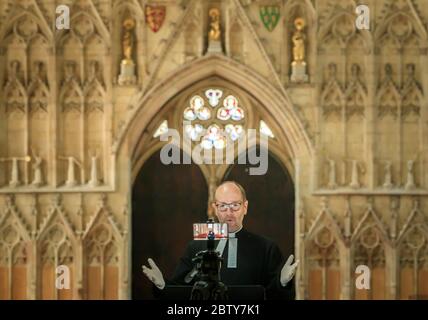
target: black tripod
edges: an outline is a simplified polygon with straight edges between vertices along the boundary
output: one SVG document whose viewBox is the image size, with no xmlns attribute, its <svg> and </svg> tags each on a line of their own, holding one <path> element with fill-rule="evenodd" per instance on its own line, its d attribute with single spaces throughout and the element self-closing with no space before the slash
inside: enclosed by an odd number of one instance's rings
<svg viewBox="0 0 428 320">
<path fill-rule="evenodd" d="M 222 259 L 219 255 L 219 253 L 214 250 L 214 233 L 210 230 L 208 237 L 207 246 L 207 250 L 197 253 L 195 258 L 193 258 L 193 262 L 196 262 L 197 274 L 198 281 L 195 282 L 191 294 L 190 300 L 228 300 L 227 287 L 220 280 L 220 271 Z"/>
</svg>

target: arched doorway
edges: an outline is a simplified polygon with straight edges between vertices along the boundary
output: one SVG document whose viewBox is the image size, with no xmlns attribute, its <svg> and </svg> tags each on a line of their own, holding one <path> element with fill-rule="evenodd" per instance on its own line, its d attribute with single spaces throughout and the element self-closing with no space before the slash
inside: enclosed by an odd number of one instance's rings
<svg viewBox="0 0 428 320">
<path fill-rule="evenodd" d="M 281 160 L 277 162 L 283 169 L 285 176 L 294 176 L 293 166 L 294 160 L 312 153 L 312 146 L 304 128 L 293 108 L 287 94 L 277 89 L 249 69 L 235 63 L 226 57 L 207 56 L 192 62 L 192 65 L 163 80 L 160 84 L 150 89 L 149 93 L 133 98 L 129 123 L 125 123 L 123 132 L 117 137 L 113 151 L 124 150 L 131 156 L 132 164 L 131 181 L 135 182 L 133 186 L 134 194 L 147 161 L 148 151 L 158 147 L 159 141 L 153 141 L 153 135 L 161 123 L 167 119 L 168 126 L 181 132 L 183 112 L 188 105 L 188 99 L 194 90 L 202 90 L 206 87 L 219 87 L 232 90 L 242 99 L 242 104 L 247 112 L 245 128 L 251 128 L 258 129 L 260 120 L 264 120 L 275 134 L 275 138 L 269 142 L 269 150 L 273 151 L 271 157 L 275 158 L 274 154 Z M 234 169 L 225 170 L 216 168 L 212 170 L 211 165 L 201 165 L 200 168 L 209 186 L 204 196 L 204 204 L 200 203 L 204 216 L 192 218 L 192 221 L 206 220 L 208 194 L 216 184 L 226 177 L 230 179 L 235 176 Z M 294 232 L 284 231 L 290 236 L 290 240 L 282 240 L 279 234 L 272 236 L 268 230 L 254 229 L 254 231 L 265 235 L 275 240 L 281 248 L 285 256 L 293 252 Z M 141 281 L 146 281 L 143 277 L 140 263 L 136 263 L 135 252 L 138 245 L 134 237 L 132 241 L 133 251 L 133 277 L 141 278 L 132 281 L 133 298 L 137 298 L 135 286 L 140 286 Z M 132 217 L 142 210 L 133 202 Z M 184 243 L 176 253 L 174 266 L 184 248 Z M 294 229 L 294 222 L 280 222 Z M 132 218 L 133 224 L 141 224 L 145 222 Z M 156 171 L 146 169 L 148 174 L 157 175 Z M 257 225 L 249 219 L 246 226 Z M 257 200 L 253 200 L 253 207 L 258 209 Z M 146 282 L 147 287 L 151 288 L 150 283 Z M 246 182 L 240 181 L 250 185 L 252 181 Z M 291 193 L 294 200 L 294 188 Z M 175 186 L 182 189 L 182 184 Z M 146 241 L 152 241 L 149 236 Z M 121 148 L 124 144 L 128 148 Z M 288 205 L 293 202 L 287 200 Z M 256 217 L 257 213 L 252 216 Z"/>
<path fill-rule="evenodd" d="M 152 285 L 142 272 L 141 268 L 142 264 L 147 264 L 147 260 L 150 256 L 155 261 L 165 277 L 171 276 L 180 257 L 183 253 L 186 245 L 192 238 L 192 223 L 206 220 L 206 206 L 208 198 L 208 191 L 205 179 L 199 168 L 196 164 L 180 165 L 164 165 L 160 159 L 160 153 L 158 150 L 146 161 L 134 182 L 132 198 L 133 215 L 132 224 L 132 299 L 152 299 Z"/>
</svg>

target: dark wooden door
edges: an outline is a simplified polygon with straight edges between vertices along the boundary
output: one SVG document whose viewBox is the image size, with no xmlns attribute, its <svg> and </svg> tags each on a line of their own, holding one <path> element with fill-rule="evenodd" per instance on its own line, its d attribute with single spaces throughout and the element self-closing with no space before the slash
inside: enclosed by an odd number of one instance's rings
<svg viewBox="0 0 428 320">
<path fill-rule="evenodd" d="M 249 169 L 252 165 L 237 164 L 233 164 L 226 173 L 223 180 L 232 180 L 236 181 L 242 185 L 246 191 L 249 204 L 248 212 L 244 220 L 244 227 L 250 231 L 267 237 L 275 241 L 278 245 L 286 258 L 294 252 L 294 187 L 293 182 L 288 172 L 285 168 L 273 155 L 269 154 L 268 163 L 268 169 L 265 175 L 249 175 Z"/>
<path fill-rule="evenodd" d="M 207 218 L 208 187 L 202 173 L 196 164 L 184 165 L 163 165 L 160 160 L 160 152 L 156 152 L 143 166 L 133 186 L 132 204 L 132 299 L 153 299 L 151 282 L 144 275 L 141 268 L 142 264 L 146 264 L 149 257 L 153 258 L 166 278 L 171 276 L 180 258 L 184 252 L 187 242 L 191 240 L 193 236 L 192 223 L 197 222 L 204 222 Z"/>
</svg>

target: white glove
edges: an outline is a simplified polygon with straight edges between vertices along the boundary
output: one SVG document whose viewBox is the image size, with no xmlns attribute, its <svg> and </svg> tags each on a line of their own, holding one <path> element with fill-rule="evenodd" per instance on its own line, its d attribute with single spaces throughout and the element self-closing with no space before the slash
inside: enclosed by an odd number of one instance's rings
<svg viewBox="0 0 428 320">
<path fill-rule="evenodd" d="M 288 282 L 292 279 L 295 274 L 295 272 L 299 263 L 298 259 L 293 265 L 292 263 L 294 259 L 294 255 L 290 255 L 286 262 L 281 271 L 280 280 L 282 286 L 286 286 Z"/>
<path fill-rule="evenodd" d="M 142 266 L 143 272 L 147 277 L 147 278 L 155 284 L 157 288 L 161 289 L 160 290 L 164 289 L 165 285 L 165 282 L 162 273 L 155 263 L 151 258 L 150 259 L 149 257 L 148 262 L 151 268 L 149 268 L 144 265 Z"/>
</svg>

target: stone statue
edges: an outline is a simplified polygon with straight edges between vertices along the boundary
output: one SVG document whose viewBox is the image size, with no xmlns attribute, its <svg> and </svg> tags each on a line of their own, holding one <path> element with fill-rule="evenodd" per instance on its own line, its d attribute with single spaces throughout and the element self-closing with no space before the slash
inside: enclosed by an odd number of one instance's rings
<svg viewBox="0 0 428 320">
<path fill-rule="evenodd" d="M 38 187 L 42 185 L 43 185 L 42 166 L 43 159 L 40 156 L 39 157 L 33 149 L 33 156 L 34 162 L 32 166 L 32 167 L 34 171 L 34 177 L 32 183 L 33 186 Z"/>
<path fill-rule="evenodd" d="M 408 160 L 407 163 L 407 179 L 405 187 L 406 190 L 414 189 L 416 186 L 414 180 L 414 160 Z"/>
<path fill-rule="evenodd" d="M 11 161 L 12 163 L 11 174 L 11 178 L 9 182 L 9 186 L 13 188 L 17 187 L 22 183 L 19 179 L 19 171 L 18 162 L 21 161 L 29 162 L 32 159 L 28 156 L 25 157 L 18 157 L 4 158 L 0 158 L 0 162 L 4 162 Z"/>
<path fill-rule="evenodd" d="M 330 63 L 328 66 L 328 79 L 331 80 L 335 80 L 337 76 L 337 67 L 335 63 Z"/>
<path fill-rule="evenodd" d="M 11 81 L 15 80 L 18 78 L 19 66 L 20 66 L 19 61 L 15 60 L 12 60 L 9 65 L 9 69 L 8 80 Z"/>
<path fill-rule="evenodd" d="M 351 178 L 350 187 L 353 188 L 357 189 L 361 187 L 359 180 L 359 172 L 360 170 L 363 171 L 361 165 L 360 166 L 357 160 L 352 160 L 352 165 Z"/>
<path fill-rule="evenodd" d="M 386 188 L 391 188 L 393 187 L 392 180 L 392 162 L 390 161 L 386 161 L 384 169 L 384 180 L 383 187 Z"/>
<path fill-rule="evenodd" d="M 336 165 L 334 160 L 330 159 L 328 159 L 329 165 L 329 177 L 328 188 L 332 188 L 332 189 L 337 187 L 336 176 Z"/>
<path fill-rule="evenodd" d="M 73 61 L 66 61 L 64 65 L 64 81 L 67 82 L 73 79 L 75 76 L 76 63 Z"/>
<path fill-rule="evenodd" d="M 98 158 L 96 154 L 91 157 L 91 177 L 88 183 L 89 186 L 94 187 L 99 186 L 100 184 L 100 182 L 98 178 L 98 174 L 97 159 Z"/>
<path fill-rule="evenodd" d="M 306 63 L 304 62 L 305 56 L 305 36 L 303 32 L 304 26 L 305 28 L 305 23 L 304 19 L 300 18 L 296 18 L 294 22 L 294 23 L 296 30 L 292 37 L 293 47 L 293 62 L 296 63 Z"/>
<path fill-rule="evenodd" d="M 209 44 L 208 48 L 208 52 L 213 53 L 222 53 L 221 39 L 220 18 L 220 13 L 219 9 L 215 8 L 212 8 L 209 10 L 210 24 L 208 36 L 208 40 Z"/>
<path fill-rule="evenodd" d="M 45 77 L 45 66 L 44 62 L 40 61 L 35 61 L 33 65 L 34 72 L 33 75 L 33 80 L 35 81 L 39 80 L 46 84 Z"/>
<path fill-rule="evenodd" d="M 73 157 L 69 157 L 59 156 L 60 161 L 61 160 L 64 160 L 68 162 L 67 177 L 65 184 L 68 187 L 72 187 L 77 185 L 77 181 L 75 177 L 75 165 L 78 165 L 81 169 L 82 167 L 82 165 L 78 160 Z"/>
<path fill-rule="evenodd" d="M 405 91 L 413 87 L 414 86 L 420 89 L 421 91 L 421 87 L 420 84 L 416 79 L 415 70 L 415 65 L 412 63 L 408 63 L 410 64 L 406 64 L 406 79 L 404 83 L 403 87 Z"/>
<path fill-rule="evenodd" d="M 294 33 L 291 38 L 293 45 L 292 52 L 293 56 L 293 60 L 291 64 L 292 68 L 291 79 L 292 82 L 297 83 L 308 82 L 308 76 L 306 72 L 305 51 L 305 41 L 306 37 L 303 31 L 305 24 L 305 20 L 299 17 L 294 20 L 295 29 L 296 29 Z"/>
<path fill-rule="evenodd" d="M 93 60 L 89 62 L 89 66 L 88 70 L 87 81 L 89 83 L 97 79 L 98 67 L 98 62 L 97 60 Z"/>
<path fill-rule="evenodd" d="M 135 44 L 134 32 L 135 24 L 135 20 L 132 18 L 126 18 L 123 22 L 123 26 L 122 49 L 123 58 L 121 61 L 121 71 L 119 76 L 118 81 L 120 85 L 130 85 L 136 83 L 135 68 L 135 64 L 132 58 Z"/>
</svg>

